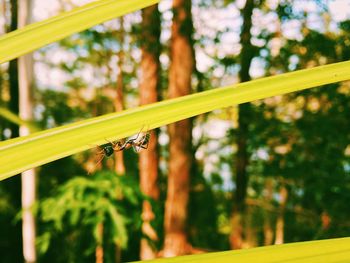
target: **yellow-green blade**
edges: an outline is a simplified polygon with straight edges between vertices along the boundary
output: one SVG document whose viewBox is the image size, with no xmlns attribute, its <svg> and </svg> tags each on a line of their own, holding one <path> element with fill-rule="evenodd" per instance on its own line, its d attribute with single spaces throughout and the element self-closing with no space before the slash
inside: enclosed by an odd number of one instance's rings
<svg viewBox="0 0 350 263">
<path fill-rule="evenodd" d="M 0 181 L 23 171 L 73 154 L 96 146 L 98 144 L 104 144 L 108 140 L 115 140 L 130 136 L 139 132 L 141 128 L 152 129 L 194 116 L 217 109 L 237 104 L 322 85 L 350 79 L 350 61 L 348 61 L 284 74 L 248 82 L 182 97 L 128 110 L 118 113 L 114 113 L 48 130 L 31 134 L 26 137 L 0 142 Z"/>
<path fill-rule="evenodd" d="M 350 238 L 340 238 L 338 239 L 333 239 L 318 241 L 302 242 L 280 245 L 271 246 L 249 249 L 234 251 L 221 252 L 187 256 L 154 260 L 146 261 L 149 263 L 175 263 L 179 262 L 204 263 L 223 263 L 227 262 L 248 263 L 328 263 L 341 263 L 350 262 Z"/>
<path fill-rule="evenodd" d="M 59 40 L 70 35 L 84 30 L 101 23 L 123 15 L 143 8 L 159 2 L 159 0 L 99 0 L 54 17 L 40 22 L 34 23 L 23 28 L 12 32 L 1 37 L 0 40 L 0 64 L 20 56 L 51 43 Z"/>
<path fill-rule="evenodd" d="M 0 116 L 15 124 L 16 124 L 19 126 L 25 126 L 29 128 L 32 132 L 37 131 L 40 129 L 37 127 L 32 123 L 24 120 L 20 118 L 20 117 L 13 113 L 9 110 L 3 107 L 0 107 Z"/>
</svg>

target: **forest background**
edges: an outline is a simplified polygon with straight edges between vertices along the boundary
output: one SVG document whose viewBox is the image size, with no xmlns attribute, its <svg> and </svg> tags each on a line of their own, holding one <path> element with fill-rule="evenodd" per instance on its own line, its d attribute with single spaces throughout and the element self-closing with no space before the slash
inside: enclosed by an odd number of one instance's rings
<svg viewBox="0 0 350 263">
<path fill-rule="evenodd" d="M 114 262 L 270 245 L 300 241 L 349 236 L 350 228 L 348 204 L 350 200 L 349 81 L 215 111 L 152 131 L 148 149 L 135 153 L 130 149 L 100 163 L 96 149 L 56 161 L 29 172 L 30 183 L 17 176 L 0 183 L 0 251 L 4 262 L 45 262 Z M 160 4 L 108 22 L 45 47 L 33 53 L 26 78 L 21 75 L 21 62 L 14 60 L 0 66 L 0 106 L 32 122 L 36 129 L 47 129 L 86 118 L 234 83 L 350 59 L 350 3 L 346 1 L 213 1 L 163 0 Z M 0 33 L 11 31 L 26 23 L 44 19 L 91 1 L 2 1 L 1 2 Z M 18 126 L 2 118 L 0 122 L 1 141 L 20 135 Z M 26 106 L 21 105 L 18 98 L 23 79 L 29 80 L 32 94 Z"/>
</svg>

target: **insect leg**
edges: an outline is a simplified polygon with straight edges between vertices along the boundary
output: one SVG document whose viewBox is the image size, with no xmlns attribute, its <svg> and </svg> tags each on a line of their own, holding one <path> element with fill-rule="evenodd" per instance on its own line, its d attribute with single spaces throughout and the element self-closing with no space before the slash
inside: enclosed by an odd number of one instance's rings
<svg viewBox="0 0 350 263">
<path fill-rule="evenodd" d="M 94 166 L 95 169 L 96 167 L 97 166 L 101 163 L 105 156 L 104 154 L 102 155 L 101 156 L 101 157 Z M 90 170 L 88 172 L 89 176 L 90 175 L 94 169 Z"/>
<path fill-rule="evenodd" d="M 141 133 L 145 126 L 146 125 L 143 125 L 137 135 L 136 138 L 130 139 L 136 141 Z"/>
<path fill-rule="evenodd" d="M 136 145 L 132 145 L 134 152 L 138 153 L 140 150 L 140 146 Z"/>
<path fill-rule="evenodd" d="M 143 149 L 147 149 L 148 148 L 148 144 L 147 143 L 144 147 L 143 145 L 139 146 L 139 147 Z"/>
<path fill-rule="evenodd" d="M 105 152 L 103 151 L 105 150 L 101 149 L 100 150 L 95 153 L 97 154 L 101 154 Z"/>
<path fill-rule="evenodd" d="M 115 152 L 117 152 L 121 151 L 125 149 L 125 142 L 122 141 L 124 140 L 120 140 L 112 142 L 112 147 Z"/>
<path fill-rule="evenodd" d="M 144 149 L 147 149 L 149 144 L 151 134 L 148 132 L 147 132 L 142 139 L 140 143 L 140 147 Z"/>
</svg>

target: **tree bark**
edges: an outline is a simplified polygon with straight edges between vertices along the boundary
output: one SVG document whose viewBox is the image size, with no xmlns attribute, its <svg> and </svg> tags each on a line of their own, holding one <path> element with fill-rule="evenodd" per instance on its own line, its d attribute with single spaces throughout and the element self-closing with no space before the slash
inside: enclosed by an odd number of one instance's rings
<svg viewBox="0 0 350 263">
<path fill-rule="evenodd" d="M 119 20 L 120 24 L 120 28 L 117 34 L 117 38 L 119 41 L 120 49 L 117 55 L 118 57 L 118 65 L 119 73 L 117 77 L 116 88 L 116 97 L 114 103 L 116 112 L 124 110 L 124 99 L 123 95 L 124 87 L 123 73 L 124 53 L 123 47 L 124 41 L 124 33 L 125 35 L 124 26 L 124 18 L 120 16 Z M 118 175 L 125 175 L 126 170 L 125 169 L 123 150 L 115 153 L 115 170 Z M 120 245 L 115 244 L 115 255 L 116 263 L 121 262 L 121 257 L 122 253 Z"/>
<path fill-rule="evenodd" d="M 167 197 L 165 211 L 165 238 L 163 256 L 168 257 L 188 254 L 190 247 L 187 240 L 186 226 L 187 216 L 187 208 L 189 196 L 190 170 L 192 159 L 191 149 L 192 133 L 192 124 L 190 119 L 188 119 L 169 125 L 170 148 L 169 169 Z M 191 12 L 191 0 L 173 0 L 173 15 L 171 50 L 171 60 L 169 80 L 169 97 L 173 98 L 186 95 L 191 92 L 191 79 L 194 67 L 194 56 L 192 46 L 192 34 L 193 28 Z"/>
<path fill-rule="evenodd" d="M 244 237 L 243 238 L 245 203 L 246 192 L 247 190 L 248 178 L 247 169 L 249 158 L 247 150 L 248 126 L 250 121 L 249 117 L 251 110 L 251 104 L 247 103 L 239 105 L 237 143 L 236 168 L 236 188 L 234 198 L 234 205 L 232 219 L 232 229 L 230 237 L 230 244 L 232 249 L 238 249 L 242 248 L 243 241 Z M 243 82 L 251 80 L 249 73 L 251 62 L 254 56 L 253 47 L 251 43 L 251 35 L 250 31 L 252 26 L 252 15 L 255 4 L 253 0 L 247 0 L 244 9 L 242 10 L 243 14 L 243 24 L 240 41 L 242 48 L 240 56 L 240 62 L 241 68 L 239 73 L 240 81 Z"/>
<path fill-rule="evenodd" d="M 2 96 L 3 92 L 3 85 L 4 83 L 3 72 L 4 71 L 0 70 L 0 105 L 3 105 L 3 100 Z M 4 140 L 3 131 L 5 127 L 5 123 L 3 119 L 0 119 L 0 139 L 1 141 Z M 6 5 L 5 1 L 1 1 L 3 2 L 0 2 L 0 14 L 2 14 L 5 19 L 6 15 L 5 17 L 6 11 Z M 3 23 L 0 24 L 0 35 L 5 34 L 6 32 L 6 23 L 4 18 Z"/>
<path fill-rule="evenodd" d="M 286 187 L 283 184 L 280 189 L 280 203 L 279 210 L 277 218 L 276 225 L 275 245 L 284 243 L 284 216 L 286 204 L 288 196 L 288 192 Z"/>
<path fill-rule="evenodd" d="M 158 94 L 160 83 L 160 64 L 159 60 L 160 50 L 160 14 L 158 10 L 158 5 L 155 5 L 142 10 L 142 58 L 141 63 L 142 77 L 140 87 L 140 104 L 143 105 L 155 102 L 158 100 Z M 151 133 L 150 142 L 146 151 L 141 151 L 139 157 L 140 183 L 141 192 L 157 201 L 159 197 L 159 189 L 157 185 L 158 171 L 158 164 L 157 135 L 154 129 Z M 155 217 L 151 204 L 147 201 L 144 201 L 143 205 L 142 220 L 143 218 L 142 233 L 154 242 L 158 240 L 158 237 L 156 232 L 151 225 L 151 222 Z M 152 246 L 146 238 L 141 238 L 140 255 L 140 259 L 144 260 L 155 259 L 157 251 L 154 246 Z"/>
<path fill-rule="evenodd" d="M 246 212 L 247 215 L 245 217 L 245 226 L 244 231 L 245 229 L 245 237 L 244 241 L 243 248 L 252 248 L 257 246 L 258 242 L 257 237 L 257 233 L 256 226 L 255 226 L 253 218 L 254 216 L 252 207 L 247 207 Z"/>
<path fill-rule="evenodd" d="M 95 250 L 95 262 L 98 263 L 103 263 L 104 261 L 104 257 L 103 240 L 103 236 L 104 228 L 103 223 L 99 223 L 97 227 L 98 227 L 98 235 L 99 233 L 100 242 L 97 246 Z"/>
<path fill-rule="evenodd" d="M 36 261 L 35 238 L 36 229 L 35 218 L 31 210 L 36 198 L 36 179 L 35 170 L 31 169 L 22 173 L 21 179 L 22 181 L 22 207 L 23 213 L 22 224 L 23 246 L 23 253 L 25 262 L 31 263 Z M 18 61 L 19 83 L 19 113 L 22 120 L 31 121 L 33 118 L 33 98 L 32 94 L 33 80 L 33 63 L 32 54 L 27 54 L 27 55 L 20 57 Z M 24 0 L 19 2 L 19 11 L 18 22 L 19 28 L 23 27 L 31 22 L 32 0 Z M 25 136 L 30 134 L 29 128 L 25 126 L 20 126 L 20 136 Z"/>
<path fill-rule="evenodd" d="M 124 52 L 123 48 L 124 38 L 124 19 L 122 16 L 120 19 L 119 17 L 120 25 L 120 29 L 117 37 L 120 43 L 120 49 L 118 53 L 118 65 L 119 73 L 117 77 L 116 88 L 116 97 L 114 103 L 115 109 L 118 113 L 118 111 L 122 111 L 124 109 L 123 94 L 124 85 L 123 78 L 123 69 L 122 69 L 124 58 Z M 125 168 L 123 152 L 121 151 L 115 153 L 115 170 L 118 175 L 124 175 L 125 173 Z"/>
<path fill-rule="evenodd" d="M 18 222 L 13 223 L 13 218 L 16 216 L 13 213 L 11 220 L 7 226 L 10 230 L 11 235 L 8 239 L 8 244 L 9 252 L 11 253 L 12 261 L 17 262 L 23 261 L 23 256 L 17 252 L 22 250 L 22 239 L 21 222 L 17 221 Z M 18 69 L 17 60 L 11 60 L 9 63 L 8 74 L 9 72 L 9 91 L 10 95 L 9 108 L 11 112 L 17 115 L 19 114 L 19 98 L 18 75 Z M 3 189 L 6 189 L 10 196 L 11 203 L 16 211 L 20 211 L 21 207 L 21 180 L 20 176 L 15 176 L 2 182 Z M 10 9 L 11 19 L 10 26 L 8 32 L 16 30 L 18 25 L 18 15 L 17 0 L 10 0 Z M 7 124 L 7 126 L 11 131 L 11 137 L 14 138 L 19 136 L 19 129 L 18 125 L 11 123 Z M 16 253 L 12 253 L 14 246 L 18 249 Z"/>
<path fill-rule="evenodd" d="M 18 59 L 14 59 L 9 62 L 9 75 L 10 93 L 10 97 L 9 108 L 11 112 L 18 115 L 19 111 L 19 94 L 18 71 Z M 10 31 L 15 31 L 18 27 L 18 8 L 17 1 L 15 0 L 11 0 L 11 18 Z M 19 136 L 19 128 L 17 124 L 11 123 L 10 122 L 11 138 L 14 138 Z"/>
<path fill-rule="evenodd" d="M 266 209 L 264 211 L 264 244 L 265 246 L 272 245 L 273 241 L 274 234 L 273 232 L 271 218 L 271 212 Z M 273 182 L 271 178 L 267 178 L 269 179 L 266 179 L 265 188 L 264 201 L 266 205 L 267 206 L 271 205 L 272 200 L 273 196 Z"/>
</svg>

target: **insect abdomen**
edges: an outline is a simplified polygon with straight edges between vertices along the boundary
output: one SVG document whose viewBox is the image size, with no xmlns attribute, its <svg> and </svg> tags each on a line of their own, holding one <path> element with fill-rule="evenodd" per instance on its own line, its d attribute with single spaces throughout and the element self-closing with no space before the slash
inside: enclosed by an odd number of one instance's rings
<svg viewBox="0 0 350 263">
<path fill-rule="evenodd" d="M 145 136 L 145 137 L 142 143 L 143 145 L 147 145 L 149 143 L 150 137 L 150 133 L 147 133 Z"/>
<path fill-rule="evenodd" d="M 111 156 L 114 152 L 112 145 L 106 145 L 103 149 L 105 154 L 107 157 Z"/>
</svg>

